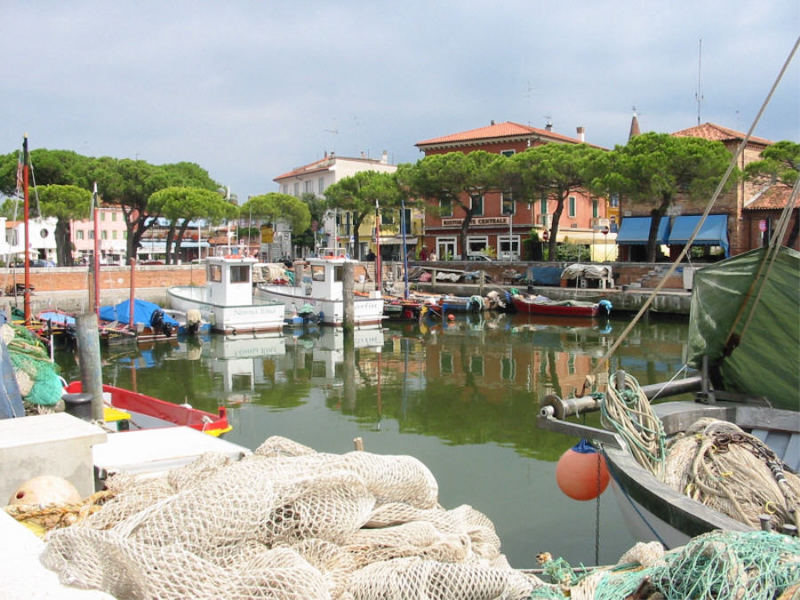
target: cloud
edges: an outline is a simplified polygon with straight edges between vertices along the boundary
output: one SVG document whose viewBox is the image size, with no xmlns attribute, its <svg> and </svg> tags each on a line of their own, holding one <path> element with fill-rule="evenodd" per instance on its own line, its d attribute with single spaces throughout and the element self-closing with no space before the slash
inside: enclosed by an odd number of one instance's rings
<svg viewBox="0 0 800 600">
<path fill-rule="evenodd" d="M 0 103 L 5 118 L 0 126 L 3 153 L 14 150 L 27 130 L 33 147 L 68 148 L 84 154 L 138 157 L 154 163 L 195 161 L 243 198 L 275 189 L 274 176 L 321 157 L 325 150 L 356 156 L 363 151 L 376 158 L 385 149 L 394 163 L 420 159 L 415 142 L 508 119 L 541 127 L 549 116 L 557 132 L 573 136 L 577 125 L 586 126 L 588 141 L 607 147 L 625 143 L 633 105 L 639 110 L 643 130 L 672 131 L 695 125 L 698 111 L 696 92 L 701 88 L 700 119 L 746 131 L 795 40 L 800 11 L 796 2 L 616 2 L 507 0 L 501 3 L 412 0 L 396 4 L 322 1 L 253 3 L 235 0 L 227 3 L 169 2 L 43 2 L 6 4 L 0 30 L 5 60 L 0 68 Z M 797 58 L 755 133 L 774 140 L 800 138 Z M 699 41 L 702 37 L 702 66 L 698 80 Z"/>
</svg>

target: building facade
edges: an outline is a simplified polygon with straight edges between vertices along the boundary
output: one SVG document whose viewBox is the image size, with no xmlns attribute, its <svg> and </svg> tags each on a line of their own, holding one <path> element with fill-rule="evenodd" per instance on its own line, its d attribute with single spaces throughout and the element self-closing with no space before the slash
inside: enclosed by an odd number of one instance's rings
<svg viewBox="0 0 800 600">
<path fill-rule="evenodd" d="M 121 207 L 114 205 L 106 205 L 98 208 L 98 231 L 100 264 L 106 264 L 123 265 L 125 261 L 127 237 L 127 231 L 124 216 Z M 73 250 L 73 259 L 76 264 L 88 264 L 94 254 L 95 227 L 92 218 L 83 220 L 74 220 L 70 222 L 70 239 Z"/>
<path fill-rule="evenodd" d="M 510 193 L 497 190 L 487 191 L 483 194 L 464 199 L 473 210 L 465 248 L 460 247 L 460 233 L 465 210 L 453 204 L 452 214 L 442 214 L 439 210 L 426 212 L 424 245 L 428 254 L 434 253 L 438 259 L 456 258 L 464 254 L 468 257 L 487 255 L 506 260 L 517 260 L 524 258 L 522 250 L 523 240 L 529 237 L 532 230 L 538 232 L 540 240 L 546 238 L 557 202 L 548 198 L 521 202 L 513 198 Z M 550 125 L 540 129 L 512 122 L 492 123 L 488 126 L 418 142 L 415 146 L 427 156 L 452 152 L 467 153 L 480 150 L 509 156 L 548 143 L 578 144 L 586 142 L 584 127 L 577 127 L 578 138 L 574 138 L 555 133 Z M 558 242 L 588 245 L 594 258 L 601 260 L 612 260 L 614 234 L 610 232 L 607 199 L 594 197 L 587 192 L 578 190 L 568 198 L 559 222 Z M 597 256 L 604 247 L 608 250 L 609 256 Z"/>
<path fill-rule="evenodd" d="M 384 151 L 380 159 L 372 159 L 363 154 L 358 158 L 336 156 L 333 152 L 325 154 L 322 159 L 294 169 L 275 178 L 280 192 L 300 198 L 305 194 L 312 194 L 321 198 L 327 188 L 341 180 L 362 171 L 373 171 L 385 173 L 394 173 L 398 166 L 389 164 L 388 153 Z M 375 248 L 375 223 L 374 218 L 364 222 L 359 230 L 361 249 L 354 248 L 354 236 L 352 215 L 346 211 L 328 211 L 322 223 L 317 225 L 315 233 L 318 237 L 317 248 L 344 248 L 352 256 L 365 256 L 369 247 Z"/>
</svg>

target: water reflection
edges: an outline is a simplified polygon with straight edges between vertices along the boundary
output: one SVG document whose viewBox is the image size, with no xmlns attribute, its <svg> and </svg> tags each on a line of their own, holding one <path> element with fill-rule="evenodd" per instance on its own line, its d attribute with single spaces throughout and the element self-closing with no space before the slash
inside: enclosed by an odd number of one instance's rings
<svg viewBox="0 0 800 600">
<path fill-rule="evenodd" d="M 353 437 L 362 437 L 369 451 L 415 455 L 432 470 L 440 484 L 440 502 L 449 508 L 467 502 L 492 518 L 503 541 L 503 549 L 513 566 L 533 567 L 535 552 L 546 549 L 575 563 L 594 561 L 595 504 L 571 501 L 559 493 L 554 480 L 555 460 L 576 441 L 535 427 L 540 398 L 552 393 L 566 396 L 579 390 L 627 324 L 626 320 L 544 320 L 528 316 L 497 314 L 484 318 L 477 315 L 457 316 L 452 322 L 388 323 L 382 328 L 356 330 L 351 340 L 333 327 L 298 329 L 281 336 L 237 337 L 214 335 L 198 340 L 175 340 L 138 349 L 116 350 L 104 353 L 104 381 L 176 402 L 185 402 L 213 412 L 219 403 L 227 405 L 234 430 L 225 438 L 253 449 L 270 435 L 283 435 L 322 451 L 343 452 L 351 450 Z M 640 321 L 610 361 L 610 369 L 624 368 L 645 384 L 668 379 L 684 365 L 687 349 L 687 323 L 660 318 Z M 632 544 L 610 493 L 601 497 L 602 533 L 600 562 L 612 562 Z M 56 356 L 67 379 L 79 377 L 73 354 L 61 353 Z M 596 423 L 597 415 L 588 415 L 587 423 Z"/>
</svg>

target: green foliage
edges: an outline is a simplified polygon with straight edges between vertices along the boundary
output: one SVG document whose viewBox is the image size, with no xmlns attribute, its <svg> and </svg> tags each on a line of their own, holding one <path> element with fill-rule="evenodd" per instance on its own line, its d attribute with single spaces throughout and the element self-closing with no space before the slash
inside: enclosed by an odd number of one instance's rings
<svg viewBox="0 0 800 600">
<path fill-rule="evenodd" d="M 592 182 L 593 189 L 611 193 L 618 193 L 627 202 L 651 208 L 651 227 L 647 250 L 648 261 L 654 261 L 656 257 L 656 238 L 660 220 L 681 195 L 694 199 L 710 197 L 720 181 L 730 162 L 731 155 L 722 143 L 691 137 L 678 137 L 667 134 L 647 133 L 635 137 L 625 146 L 616 148 L 602 170 L 595 177 Z"/>
<path fill-rule="evenodd" d="M 790 186 L 794 185 L 800 171 L 800 144 L 785 140 L 771 145 L 761 153 L 761 160 L 752 162 L 745 167 L 745 177 L 750 180 L 762 183 L 780 182 Z"/>
<path fill-rule="evenodd" d="M 279 221 L 288 222 L 294 235 L 303 232 L 311 225 L 311 213 L 307 204 L 301 200 L 286 194 L 272 192 L 267 194 L 251 197 L 239 210 L 239 218 L 246 218 L 253 217 L 271 223 Z"/>
<path fill-rule="evenodd" d="M 39 186 L 38 191 L 42 216 L 47 217 L 54 217 L 58 219 L 54 232 L 56 242 L 58 263 L 60 267 L 72 265 L 72 249 L 70 239 L 70 220 L 88 219 L 90 215 L 92 194 L 87 190 L 71 185 L 54 185 Z"/>
</svg>

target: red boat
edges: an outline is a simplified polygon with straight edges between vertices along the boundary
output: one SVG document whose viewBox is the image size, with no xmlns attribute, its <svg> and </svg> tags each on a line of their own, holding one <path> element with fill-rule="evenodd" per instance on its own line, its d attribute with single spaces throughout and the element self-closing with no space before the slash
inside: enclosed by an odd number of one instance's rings
<svg viewBox="0 0 800 600">
<path fill-rule="evenodd" d="M 186 405 L 178 405 L 125 389 L 103 384 L 103 391 L 110 394 L 110 404 L 106 401 L 106 421 L 120 421 L 120 430 L 133 426 L 145 429 L 170 426 L 186 426 L 214 436 L 219 436 L 233 429 L 227 420 L 226 407 L 219 407 L 217 415 Z M 64 389 L 65 393 L 80 393 L 82 389 L 81 381 L 73 381 Z"/>
<path fill-rule="evenodd" d="M 608 315 L 611 311 L 611 304 L 607 299 L 596 302 L 573 300 L 556 301 L 544 296 L 529 296 L 515 295 L 512 301 L 517 312 L 537 315 L 594 317 L 600 315 Z"/>
</svg>

